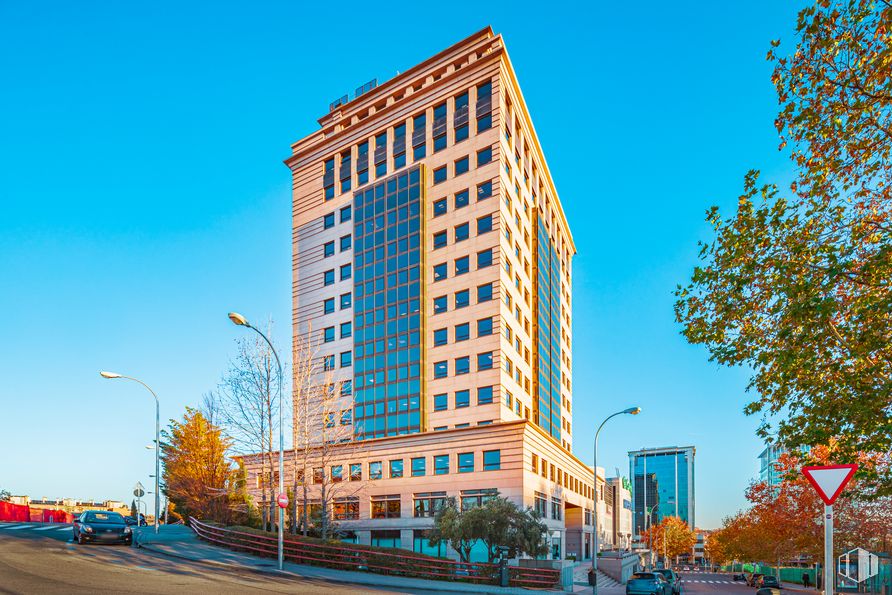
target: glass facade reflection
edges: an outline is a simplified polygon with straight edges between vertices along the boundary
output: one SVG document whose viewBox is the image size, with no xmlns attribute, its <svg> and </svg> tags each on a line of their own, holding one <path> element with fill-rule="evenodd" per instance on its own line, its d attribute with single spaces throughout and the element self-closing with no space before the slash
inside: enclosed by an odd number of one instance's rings
<svg viewBox="0 0 892 595">
<path fill-rule="evenodd" d="M 536 376 L 538 381 L 536 422 L 556 440 L 561 441 L 561 393 L 560 324 L 561 297 L 560 292 L 560 261 L 544 225 L 538 224 L 537 229 L 537 294 L 538 358 Z"/>
<path fill-rule="evenodd" d="M 650 525 L 659 523 L 664 518 L 670 516 L 678 516 L 691 527 L 695 527 L 694 510 L 694 447 L 682 447 L 680 448 L 652 449 L 630 452 L 630 474 L 633 478 L 634 524 L 634 532 L 639 535 Z"/>
<path fill-rule="evenodd" d="M 354 364 L 354 429 L 357 440 L 421 432 L 422 340 L 421 308 L 422 298 L 422 186 L 421 165 L 392 176 L 354 193 Z"/>
</svg>

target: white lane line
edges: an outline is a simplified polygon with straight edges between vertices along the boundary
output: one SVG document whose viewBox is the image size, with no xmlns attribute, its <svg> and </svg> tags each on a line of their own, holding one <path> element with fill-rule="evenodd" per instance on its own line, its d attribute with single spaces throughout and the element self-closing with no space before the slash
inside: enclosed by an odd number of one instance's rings
<svg viewBox="0 0 892 595">
<path fill-rule="evenodd" d="M 12 524 L 6 525 L 8 524 L 2 524 L 4 525 L 0 525 L 0 529 L 12 529 L 18 527 L 22 527 L 14 524 Z"/>
<path fill-rule="evenodd" d="M 69 526 L 65 527 L 61 527 L 55 529 L 58 531 L 72 531 L 72 528 Z"/>
<path fill-rule="evenodd" d="M 51 526 L 37 527 L 33 529 L 36 531 L 46 531 L 56 529 L 59 527 L 55 525 L 49 525 Z"/>
<path fill-rule="evenodd" d="M 9 530 L 15 530 L 28 529 L 33 527 L 33 525 L 22 525 L 18 526 L 15 526 L 6 528 Z"/>
</svg>

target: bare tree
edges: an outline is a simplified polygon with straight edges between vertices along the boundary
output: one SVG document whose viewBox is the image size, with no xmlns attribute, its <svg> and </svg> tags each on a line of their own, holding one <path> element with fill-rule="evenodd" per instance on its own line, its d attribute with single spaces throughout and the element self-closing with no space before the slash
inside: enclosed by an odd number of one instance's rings
<svg viewBox="0 0 892 595">
<path fill-rule="evenodd" d="M 276 504 L 274 494 L 278 479 L 274 457 L 274 437 L 278 428 L 278 370 L 274 356 L 265 341 L 260 336 L 249 336 L 237 339 L 238 351 L 229 368 L 224 374 L 217 391 L 206 399 L 213 407 L 227 433 L 233 440 L 233 449 L 242 454 L 260 453 L 261 520 L 264 528 L 274 530 Z"/>
<path fill-rule="evenodd" d="M 342 372 L 335 372 L 331 355 L 322 355 L 320 347 L 321 339 L 314 334 L 308 325 L 304 334 L 295 334 L 293 357 L 294 410 L 293 415 L 293 478 L 295 499 L 299 495 L 300 505 L 293 508 L 292 531 L 299 524 L 304 535 L 308 533 L 310 526 L 314 523 L 324 539 L 332 534 L 332 518 L 335 499 L 352 496 L 359 491 L 358 483 L 349 484 L 349 467 L 353 446 L 352 406 L 352 379 Z M 315 508 L 318 514 L 311 518 L 310 509 Z"/>
</svg>

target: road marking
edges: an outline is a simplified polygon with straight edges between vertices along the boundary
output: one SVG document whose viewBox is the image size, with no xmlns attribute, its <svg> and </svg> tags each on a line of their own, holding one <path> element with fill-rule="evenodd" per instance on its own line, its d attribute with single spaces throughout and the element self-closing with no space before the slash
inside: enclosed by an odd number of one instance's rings
<svg viewBox="0 0 892 595">
<path fill-rule="evenodd" d="M 38 531 L 42 531 L 55 530 L 60 528 L 56 525 L 51 525 L 49 526 L 41 527 L 37 527 L 33 530 Z M 67 526 L 63 528 L 67 529 Z"/>
<path fill-rule="evenodd" d="M 61 528 L 56 528 L 57 531 L 72 531 L 72 528 L 70 527 L 59 527 Z"/>
<path fill-rule="evenodd" d="M 7 527 L 8 530 L 15 530 L 28 529 L 33 527 L 33 525 L 18 525 L 20 526 Z"/>
</svg>

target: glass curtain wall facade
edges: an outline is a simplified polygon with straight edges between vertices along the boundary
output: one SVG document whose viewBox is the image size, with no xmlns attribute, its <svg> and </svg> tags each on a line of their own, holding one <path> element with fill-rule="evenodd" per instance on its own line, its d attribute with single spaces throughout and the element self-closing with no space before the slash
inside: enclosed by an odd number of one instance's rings
<svg viewBox="0 0 892 595">
<path fill-rule="evenodd" d="M 560 284 L 560 260 L 549 237 L 546 227 L 537 221 L 537 318 L 538 334 L 537 338 L 538 354 L 536 375 L 537 381 L 537 406 L 535 421 L 556 440 L 561 441 L 561 400 L 560 319 L 561 307 Z"/>
<path fill-rule="evenodd" d="M 421 237 L 423 232 L 423 180 L 421 165 L 392 176 L 354 193 L 354 363 L 354 435 L 359 440 L 416 433 L 422 430 L 422 405 L 421 394 L 423 363 L 421 306 L 423 302 Z"/>
<path fill-rule="evenodd" d="M 633 478 L 634 498 L 634 532 L 639 535 L 652 525 L 661 522 L 664 517 L 676 516 L 692 527 L 694 526 L 694 495 L 693 491 L 694 479 L 694 447 L 686 447 L 677 449 L 657 449 L 653 451 L 638 451 L 630 453 L 630 473 Z"/>
</svg>

